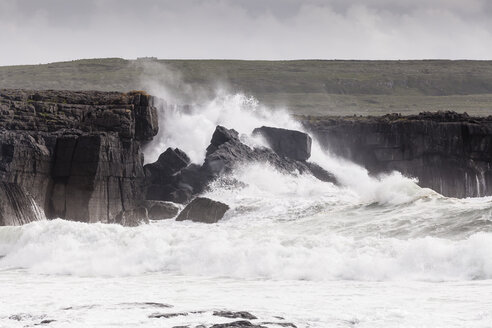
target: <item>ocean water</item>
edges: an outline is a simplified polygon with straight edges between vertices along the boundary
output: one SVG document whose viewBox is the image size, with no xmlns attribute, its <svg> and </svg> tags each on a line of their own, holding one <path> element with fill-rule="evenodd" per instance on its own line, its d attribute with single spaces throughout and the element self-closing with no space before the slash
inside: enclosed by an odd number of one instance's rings
<svg viewBox="0 0 492 328">
<path fill-rule="evenodd" d="M 210 325 L 234 320 L 211 315 L 216 310 L 248 311 L 260 318 L 251 322 L 292 323 L 300 327 L 492 327 L 492 197 L 462 199 L 446 198 L 431 190 L 420 188 L 414 180 L 397 173 L 371 178 L 363 168 L 335 157 L 314 140 L 311 160 L 337 175 L 340 185 L 322 182 L 308 175 L 284 175 L 265 164 L 251 163 L 238 166 L 231 176 L 213 182 L 205 196 L 227 203 L 231 208 L 221 222 L 212 225 L 164 220 L 133 228 L 102 224 L 88 224 L 61 220 L 41 221 L 15 227 L 0 227 L 0 327 L 29 327 L 43 322 L 50 327 L 162 327 Z M 161 133 L 145 152 L 147 161 L 153 161 L 167 146 L 180 147 L 197 163 L 203 161 L 204 151 L 217 124 L 238 130 L 245 142 L 251 145 L 265 144 L 262 140 L 249 138 L 249 133 L 256 127 L 263 125 L 302 129 L 287 113 L 265 109 L 253 99 L 240 95 L 224 94 L 192 111 L 169 110 L 161 115 Z M 188 313 L 168 318 L 152 318 L 154 313 Z M 262 324 L 268 327 L 282 327 L 274 324 Z"/>
</svg>

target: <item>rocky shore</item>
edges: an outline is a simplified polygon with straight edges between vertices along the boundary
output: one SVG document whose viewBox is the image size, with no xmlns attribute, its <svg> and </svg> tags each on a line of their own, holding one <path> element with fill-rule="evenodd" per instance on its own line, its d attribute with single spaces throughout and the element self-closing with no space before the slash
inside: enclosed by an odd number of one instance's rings
<svg viewBox="0 0 492 328">
<path fill-rule="evenodd" d="M 109 222 L 121 211 L 133 207 L 135 203 L 143 199 L 143 183 L 145 179 L 141 146 L 152 139 L 158 130 L 157 112 L 154 103 L 154 98 L 142 92 L 123 93 L 109 92 L 38 91 L 19 90 L 0 90 L 0 180 L 17 186 L 31 197 L 44 211 L 47 218 L 61 217 L 70 220 L 89 222 Z"/>
<path fill-rule="evenodd" d="M 227 204 L 197 198 L 214 179 L 228 174 L 237 164 L 247 162 L 266 162 L 282 172 L 311 174 L 322 181 L 337 183 L 333 175 L 309 160 L 312 140 L 308 134 L 297 131 L 268 127 L 259 127 L 251 132 L 251 136 L 261 136 L 271 147 L 247 146 L 235 130 L 218 125 L 211 137 L 203 165 L 192 164 L 186 153 L 177 148 L 167 148 L 155 163 L 145 165 L 141 149 L 158 133 L 158 114 L 164 103 L 142 91 L 129 92 L 0 90 L 0 225 L 16 225 L 44 218 L 58 218 L 86 222 L 114 222 L 133 227 L 152 219 L 177 217 L 181 206 L 188 205 L 177 218 L 210 223 L 218 222 L 228 209 Z M 320 142 L 334 154 L 364 165 L 373 175 L 397 170 L 406 175 L 418 178 L 421 186 L 431 188 L 447 196 L 464 197 L 492 195 L 492 117 L 472 118 L 465 114 L 446 113 L 425 113 L 410 116 L 388 115 L 380 117 L 301 117 L 304 125 Z"/>
<path fill-rule="evenodd" d="M 177 219 L 211 223 L 219 221 L 228 209 L 226 204 L 206 200 L 191 202 L 215 179 L 230 173 L 237 164 L 248 162 L 266 162 L 285 173 L 308 173 L 324 181 L 336 182 L 333 176 L 315 164 L 307 161 L 310 156 L 311 138 L 305 133 L 277 128 L 261 127 L 255 130 L 255 135 L 262 135 L 273 147 L 250 147 L 243 143 L 235 130 L 218 125 L 212 136 L 203 165 L 192 164 L 186 153 L 177 148 L 170 148 L 163 152 L 155 163 L 144 165 L 141 148 L 158 133 L 157 100 L 141 91 L 125 93 L 111 92 L 100 92 L 0 90 L 0 193 L 15 196 L 5 198 L 0 204 L 0 225 L 17 225 L 44 218 L 50 219 L 59 217 L 69 220 L 88 222 L 118 223 L 128 226 L 135 226 L 149 221 L 149 217 L 174 217 L 178 211 L 177 204 L 190 204 Z M 158 106 L 166 106 L 161 100 Z"/>
<path fill-rule="evenodd" d="M 373 117 L 350 116 L 346 117 L 305 117 L 301 118 L 304 125 L 321 143 L 335 155 L 346 158 L 367 168 L 370 173 L 375 175 L 396 170 L 408 176 L 418 178 L 420 186 L 430 188 L 446 196 L 462 198 L 492 195 L 492 116 L 484 117 L 471 117 L 466 114 L 458 114 L 451 111 L 404 116 L 396 114 Z"/>
<path fill-rule="evenodd" d="M 174 306 L 166 303 L 152 302 L 141 302 L 137 303 L 130 303 L 114 304 L 113 308 L 140 308 L 153 311 L 148 317 L 164 327 L 181 328 L 265 328 L 282 327 L 297 328 L 298 326 L 291 322 L 280 316 L 275 316 L 271 318 L 262 318 L 256 315 L 246 311 L 214 310 L 199 310 L 183 312 L 177 312 L 172 310 Z M 44 326 L 58 321 L 58 320 L 45 314 L 35 315 L 28 313 L 15 313 L 7 318 L 13 322 L 31 323 L 35 326 Z M 66 307 L 61 309 L 67 312 L 84 309 L 93 309 L 101 306 L 97 304 L 74 307 Z M 183 318 L 186 323 L 178 326 L 168 322 L 168 321 L 178 317 Z M 191 324 L 188 322 L 203 322 L 204 318 L 217 323 L 201 324 Z"/>
</svg>

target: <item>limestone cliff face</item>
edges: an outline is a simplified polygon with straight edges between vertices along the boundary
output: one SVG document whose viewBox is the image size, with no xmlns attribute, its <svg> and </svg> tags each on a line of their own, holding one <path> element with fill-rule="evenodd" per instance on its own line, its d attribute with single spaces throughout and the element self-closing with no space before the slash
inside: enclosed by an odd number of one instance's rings
<svg viewBox="0 0 492 328">
<path fill-rule="evenodd" d="M 332 153 L 349 159 L 367 168 L 371 173 L 376 174 L 397 170 L 408 176 L 418 178 L 421 186 L 431 188 L 446 196 L 457 197 L 471 197 L 492 195 L 492 116 L 479 118 L 474 118 L 467 115 L 450 112 L 439 113 L 423 113 L 411 116 L 389 115 L 378 117 L 340 117 L 304 118 L 303 123 Z"/>
<path fill-rule="evenodd" d="M 16 183 L 12 183 L 0 182 L 0 226 L 5 225 L 22 225 L 31 222 L 45 219 L 44 212 L 39 207 L 32 197 L 28 194 Z"/>
<path fill-rule="evenodd" d="M 16 184 L 33 198 L 44 210 L 48 218 L 60 217 L 87 222 L 109 222 L 123 209 L 131 208 L 135 202 L 143 198 L 142 184 L 144 179 L 143 158 L 140 149 L 142 144 L 152 139 L 158 129 L 157 113 L 153 97 L 140 93 L 95 92 L 0 90 L 0 181 Z"/>
</svg>

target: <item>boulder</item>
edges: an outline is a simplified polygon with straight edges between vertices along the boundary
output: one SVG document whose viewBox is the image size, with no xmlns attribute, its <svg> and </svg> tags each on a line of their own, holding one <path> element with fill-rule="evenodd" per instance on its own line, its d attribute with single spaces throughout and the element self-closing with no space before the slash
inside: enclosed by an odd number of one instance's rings
<svg viewBox="0 0 492 328">
<path fill-rule="evenodd" d="M 146 199 L 153 200 L 175 201 L 179 197 L 176 195 L 172 196 L 171 194 L 179 189 L 175 186 L 179 183 L 174 175 L 190 164 L 190 160 L 186 153 L 177 148 L 173 149 L 169 147 L 165 152 L 161 154 L 156 162 L 144 166 L 145 171 L 147 188 L 146 193 Z"/>
<path fill-rule="evenodd" d="M 42 211 L 31 196 L 24 191 L 19 185 L 12 183 L 0 182 L 0 226 L 22 225 L 34 221 L 45 219 L 44 213 Z"/>
<path fill-rule="evenodd" d="M 183 209 L 176 219 L 178 221 L 190 220 L 195 222 L 210 223 L 215 223 L 222 219 L 225 213 L 229 210 L 229 206 L 223 203 L 206 198 L 202 197 L 197 197 Z"/>
<path fill-rule="evenodd" d="M 169 147 L 166 151 L 161 154 L 156 162 L 149 164 L 145 165 L 146 175 L 151 179 L 161 181 L 159 180 L 164 179 L 173 175 L 190 164 L 190 160 L 186 153 L 178 148 L 173 149 Z"/>
<path fill-rule="evenodd" d="M 311 137 L 307 134 L 299 131 L 280 128 L 268 127 L 264 126 L 253 130 L 253 135 L 261 135 L 267 142 L 269 144 L 273 151 L 281 156 L 287 157 L 299 161 L 306 161 L 311 156 L 311 147 L 312 141 Z"/>
<path fill-rule="evenodd" d="M 251 148 L 239 140 L 238 132 L 232 129 L 228 129 L 222 126 L 217 126 L 212 136 L 211 142 L 207 149 L 206 155 L 203 165 L 191 164 L 182 168 L 189 161 L 184 161 L 178 166 L 174 166 L 175 170 L 167 170 L 168 165 L 163 165 L 166 161 L 157 162 L 146 166 L 146 171 L 151 182 L 147 192 L 147 199 L 170 201 L 178 203 L 188 203 L 194 195 L 204 192 L 211 181 L 231 172 L 238 164 L 254 162 L 268 163 L 280 171 L 287 174 L 298 173 L 304 173 L 311 174 L 323 181 L 336 182 L 333 176 L 315 164 L 297 160 L 279 155 L 269 148 L 263 147 Z M 166 158 L 176 151 L 168 148 Z M 163 153 L 161 157 L 165 158 Z M 176 172 L 180 167 L 180 171 Z"/>
<path fill-rule="evenodd" d="M 207 155 L 201 170 L 202 175 L 211 180 L 225 173 L 229 173 L 237 164 L 251 162 L 259 162 L 268 163 L 284 173 L 291 173 L 298 172 L 300 173 L 309 172 L 308 166 L 303 162 L 280 156 L 269 148 L 260 147 L 256 148 L 251 148 L 240 141 L 235 130 L 228 130 L 221 126 L 217 126 L 213 139 L 214 143 L 209 146 L 207 150 Z"/>
<path fill-rule="evenodd" d="M 149 219 L 148 212 L 146 208 L 141 206 L 133 209 L 121 211 L 115 218 L 114 222 L 122 225 L 128 227 L 134 227 L 138 226 L 142 224 L 149 224 Z"/>
<path fill-rule="evenodd" d="M 237 131 L 233 129 L 228 129 L 224 127 L 219 125 L 214 132 L 211 139 L 210 144 L 207 149 L 207 153 L 206 154 L 208 155 L 214 152 L 221 145 L 225 143 L 233 140 L 237 140 L 239 137 L 239 135 Z"/>
<path fill-rule="evenodd" d="M 237 164 L 249 162 L 258 162 L 267 163 L 271 165 L 281 172 L 289 174 L 296 173 L 304 173 L 311 174 L 323 181 L 337 183 L 333 175 L 314 163 L 310 163 L 287 156 L 280 155 L 271 149 L 263 147 L 251 148 L 240 141 L 236 130 L 228 130 L 221 126 L 217 126 L 216 130 L 212 139 L 214 141 L 207 149 L 207 155 L 203 165 L 200 170 L 202 177 L 205 177 L 205 181 L 210 181 L 225 173 L 230 173 Z M 287 131 L 286 134 L 298 136 L 300 133 L 299 140 L 305 139 L 305 152 L 310 153 L 311 138 L 306 134 L 296 131 L 281 129 L 275 129 Z M 286 150 L 289 147 L 285 146 Z"/>
<path fill-rule="evenodd" d="M 180 208 L 178 205 L 172 202 L 149 200 L 145 200 L 142 205 L 148 210 L 148 215 L 150 220 L 156 220 L 169 219 L 174 217 L 178 215 Z"/>
</svg>

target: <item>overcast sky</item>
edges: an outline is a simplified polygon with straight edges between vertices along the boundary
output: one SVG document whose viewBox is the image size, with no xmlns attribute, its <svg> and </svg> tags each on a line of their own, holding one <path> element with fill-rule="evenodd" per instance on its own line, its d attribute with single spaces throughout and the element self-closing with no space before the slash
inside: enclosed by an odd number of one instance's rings
<svg viewBox="0 0 492 328">
<path fill-rule="evenodd" d="M 412 59 L 435 58 L 464 59 L 492 59 L 492 0 L 243 0 L 10 0 L 0 0 L 0 65 L 33 64 L 84 58 L 109 57 L 133 58 L 147 56 L 162 58 L 301 59 Z"/>
</svg>

